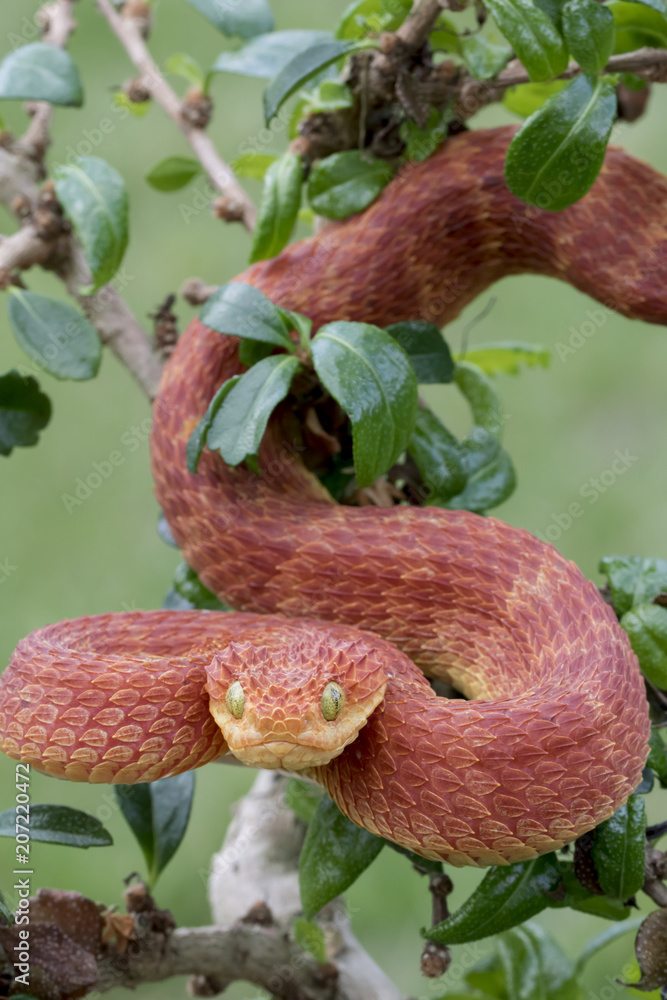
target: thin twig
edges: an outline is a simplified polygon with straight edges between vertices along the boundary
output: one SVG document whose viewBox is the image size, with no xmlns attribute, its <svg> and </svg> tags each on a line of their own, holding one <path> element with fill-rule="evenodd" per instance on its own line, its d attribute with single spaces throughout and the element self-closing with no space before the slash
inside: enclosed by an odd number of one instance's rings
<svg viewBox="0 0 667 1000">
<path fill-rule="evenodd" d="M 409 15 L 396 32 L 397 36 L 409 47 L 416 50 L 426 41 L 438 18 L 446 5 L 444 0 L 419 0 L 413 7 Z"/>
<path fill-rule="evenodd" d="M 256 219 L 256 207 L 239 183 L 229 165 L 221 159 L 212 140 L 204 129 L 192 125 L 182 113 L 182 102 L 166 81 L 152 57 L 146 45 L 139 26 L 133 18 L 120 16 L 109 0 L 97 0 L 97 5 L 126 51 L 131 60 L 142 75 L 142 82 L 152 97 L 172 119 L 186 138 L 210 180 L 225 199 L 231 216 L 230 206 L 236 207 L 236 215 L 248 231 L 253 231 Z"/>
</svg>

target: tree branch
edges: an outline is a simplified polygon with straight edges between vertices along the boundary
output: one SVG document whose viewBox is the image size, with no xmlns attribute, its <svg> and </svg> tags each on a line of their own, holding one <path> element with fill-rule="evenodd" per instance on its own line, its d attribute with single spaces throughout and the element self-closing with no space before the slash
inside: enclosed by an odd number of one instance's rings
<svg viewBox="0 0 667 1000">
<path fill-rule="evenodd" d="M 256 207 L 239 183 L 230 167 L 221 158 L 207 132 L 202 128 L 194 126 L 183 113 L 181 100 L 165 80 L 147 48 L 138 23 L 131 17 L 124 17 L 118 13 L 109 0 L 97 0 L 98 7 L 123 46 L 131 60 L 142 75 L 142 82 L 151 96 L 174 121 L 187 140 L 213 185 L 220 191 L 226 207 L 219 213 L 228 219 L 240 219 L 248 231 L 253 231 L 256 219 Z"/>
<path fill-rule="evenodd" d="M 396 32 L 397 36 L 409 47 L 416 50 L 427 41 L 428 37 L 443 9 L 447 6 L 446 0 L 417 0 L 406 19 Z"/>
</svg>

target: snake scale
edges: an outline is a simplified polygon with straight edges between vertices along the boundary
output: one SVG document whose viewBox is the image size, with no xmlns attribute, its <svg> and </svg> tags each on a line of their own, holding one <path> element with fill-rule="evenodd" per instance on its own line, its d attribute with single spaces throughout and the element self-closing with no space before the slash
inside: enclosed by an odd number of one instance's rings
<svg viewBox="0 0 667 1000">
<path fill-rule="evenodd" d="M 241 370 L 237 342 L 193 322 L 182 336 L 164 374 L 155 407 L 151 451 L 157 497 L 187 562 L 236 612 L 135 612 L 76 619 L 39 629 L 19 644 L 0 684 L 0 746 L 5 753 L 51 775 L 80 781 L 128 783 L 153 780 L 199 766 L 230 750 L 248 764 L 296 769 L 320 782 L 354 823 L 426 856 L 472 866 L 513 863 L 559 848 L 610 816 L 638 785 L 646 758 L 649 721 L 643 681 L 628 639 L 594 585 L 553 548 L 493 518 L 460 511 L 404 506 L 389 508 L 338 506 L 304 465 L 283 421 L 273 419 L 261 445 L 259 475 L 245 467 L 227 468 L 217 454 L 204 452 L 197 476 L 186 471 L 185 444 L 220 382 Z M 648 166 L 613 148 L 590 194 L 563 213 L 540 212 L 512 197 L 502 175 L 511 128 L 458 134 L 425 162 L 407 166 L 368 210 L 253 266 L 238 279 L 255 285 L 280 305 L 310 315 L 316 327 L 335 318 L 386 324 L 419 318 L 445 324 L 491 283 L 504 275 L 530 272 L 561 278 L 629 317 L 667 324 L 667 181 Z M 426 677 L 446 678 L 466 699 L 436 697 Z"/>
</svg>

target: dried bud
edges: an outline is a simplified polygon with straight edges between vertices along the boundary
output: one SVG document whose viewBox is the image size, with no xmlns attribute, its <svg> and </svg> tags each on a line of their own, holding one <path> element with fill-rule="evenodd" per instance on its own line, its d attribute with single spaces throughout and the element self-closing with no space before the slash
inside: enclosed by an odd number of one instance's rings
<svg viewBox="0 0 667 1000">
<path fill-rule="evenodd" d="M 61 234 L 62 230 L 62 219 L 60 214 L 47 207 L 38 207 L 32 215 L 32 223 L 38 236 L 44 240 L 53 240 Z"/>
<path fill-rule="evenodd" d="M 442 976 L 447 970 L 451 962 L 451 953 L 448 947 L 429 940 L 425 945 L 421 957 L 421 972 L 425 977 L 434 979 Z"/>
<path fill-rule="evenodd" d="M 641 89 L 637 90 L 629 88 L 625 83 L 622 82 L 617 85 L 616 90 L 618 105 L 618 118 L 629 122 L 633 122 L 640 118 L 644 113 L 650 96 L 650 87 L 648 84 Z"/>
<path fill-rule="evenodd" d="M 9 131 L 5 130 L 0 130 L 0 148 L 11 149 L 13 144 L 14 138 L 13 134 Z"/>
<path fill-rule="evenodd" d="M 150 33 L 151 19 L 150 5 L 144 0 L 127 0 L 122 9 L 121 13 L 124 18 L 131 20 L 135 22 L 143 38 L 147 39 Z"/>
<path fill-rule="evenodd" d="M 151 98 L 151 93 L 141 78 L 137 78 L 126 81 L 121 89 L 130 102 L 138 104 L 148 102 Z"/>
<path fill-rule="evenodd" d="M 266 903 L 262 901 L 255 903 L 241 920 L 242 923 L 251 924 L 268 927 L 273 925 L 274 922 L 272 912 Z"/>
<path fill-rule="evenodd" d="M 177 324 L 177 316 L 173 313 L 172 309 L 176 296 L 171 293 L 150 317 L 155 321 L 154 332 L 154 340 L 156 349 L 166 358 L 170 357 L 176 345 L 179 334 Z M 148 894 L 144 884 L 132 885 L 126 892 L 126 899 L 131 893 L 138 894 L 143 890 L 148 897 L 153 908 L 156 906 Z M 128 910 L 131 905 L 128 901 Z"/>
<path fill-rule="evenodd" d="M 214 200 L 213 205 L 213 209 L 216 217 L 228 222 L 233 222 L 242 221 L 244 217 L 244 206 L 235 198 L 228 196 L 222 196 Z"/>
<path fill-rule="evenodd" d="M 595 830 L 584 834 L 575 842 L 574 869 L 575 876 L 581 885 L 590 893 L 594 895 L 604 895 L 604 891 L 601 887 L 593 859 L 592 850 L 595 838 Z"/>
<path fill-rule="evenodd" d="M 195 128 L 205 129 L 211 120 L 213 108 L 213 103 L 210 97 L 202 92 L 200 88 L 197 87 L 189 89 L 181 106 L 181 114 L 186 121 Z"/>
<path fill-rule="evenodd" d="M 194 997 L 212 997 L 217 996 L 223 992 L 227 987 L 228 983 L 213 976 L 194 975 L 189 978 L 187 985 L 187 992 Z"/>
<path fill-rule="evenodd" d="M 10 202 L 10 210 L 19 220 L 23 221 L 29 218 L 32 210 L 30 202 L 24 195 L 18 195 Z"/>
<path fill-rule="evenodd" d="M 216 291 L 218 286 L 210 285 L 206 285 L 200 278 L 190 278 L 185 281 L 181 287 L 180 292 L 181 297 L 191 305 L 202 305 Z"/>
<path fill-rule="evenodd" d="M 639 982 L 630 984 L 624 984 L 643 991 L 650 991 L 667 987 L 667 909 L 660 909 L 651 913 L 641 925 L 636 940 L 635 949 L 642 976 Z"/>
</svg>

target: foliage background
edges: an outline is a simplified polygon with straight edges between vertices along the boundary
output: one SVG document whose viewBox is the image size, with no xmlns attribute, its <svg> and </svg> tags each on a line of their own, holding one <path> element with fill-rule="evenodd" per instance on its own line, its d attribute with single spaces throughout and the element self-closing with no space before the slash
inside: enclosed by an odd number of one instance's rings
<svg viewBox="0 0 667 1000">
<path fill-rule="evenodd" d="M 583 345 L 560 361 L 556 345 L 565 343 L 600 307 L 567 285 L 531 276 L 504 280 L 474 304 L 446 331 L 452 350 L 458 350 L 464 326 L 494 294 L 498 300 L 487 318 L 471 332 L 471 343 L 512 338 L 544 344 L 554 352 L 550 368 L 503 379 L 500 389 L 507 413 L 506 444 L 520 475 L 517 493 L 496 513 L 510 523 L 541 533 L 575 501 L 585 510 L 556 540 L 557 547 L 597 581 L 598 558 L 613 552 L 667 557 L 667 469 L 664 434 L 667 336 L 664 330 L 610 315 Z M 5 665 L 17 641 L 35 627 L 63 618 L 109 611 L 160 607 L 179 556 L 158 539 L 147 444 L 149 407 L 125 371 L 106 352 L 100 378 L 88 383 L 60 383 L 46 375 L 39 380 L 54 402 L 54 416 L 37 450 L 17 449 L 0 470 L 0 566 L 6 558 L 13 572 L 0 586 L 0 664 Z M 219 284 L 245 268 L 250 240 L 240 228 L 216 222 L 206 208 L 184 222 L 182 207 L 205 203 L 203 180 L 169 196 L 151 190 L 142 177 L 162 157 L 190 151 L 157 107 L 142 120 L 113 113 L 113 88 L 132 75 L 124 55 L 91 0 L 80 0 L 76 13 L 80 25 L 69 46 L 85 80 L 86 102 L 83 110 L 55 109 L 50 165 L 60 162 L 108 117 L 116 126 L 91 152 L 108 160 L 124 174 L 131 196 L 131 241 L 124 268 L 128 281 L 123 293 L 142 319 L 189 275 Z M 396 853 L 387 850 L 353 888 L 349 897 L 357 933 L 379 963 L 403 989 L 421 997 L 440 995 L 418 972 L 419 927 L 429 922 L 430 899 L 424 883 Z M 116 808 L 109 786 L 78 786 L 33 776 L 33 799 L 73 805 L 99 816 L 114 836 L 115 848 L 85 851 L 34 844 L 35 884 L 77 890 L 109 904 L 117 901 L 122 878 L 142 863 L 137 846 Z M 163 876 L 156 897 L 183 925 L 209 922 L 204 876 L 212 853 L 219 847 L 234 802 L 250 785 L 254 772 L 211 765 L 199 773 L 192 822 L 178 857 Z M 261 114 L 261 81 L 220 74 L 213 85 L 216 110 L 211 132 L 228 162 L 249 146 L 280 152 L 287 145 L 284 130 L 267 138 Z M 182 0 L 157 0 L 151 49 L 160 66 L 175 51 L 187 51 L 207 67 L 228 43 Z M 637 124 L 617 126 L 616 141 L 667 174 L 667 93 L 656 87 L 648 115 Z M 272 0 L 278 27 L 333 28 L 346 0 Z M 539 917 L 572 955 L 605 924 L 582 914 L 553 911 Z M 38 1 L 1 0 L 0 52 L 34 38 L 29 33 Z M 631 935 L 624 942 L 590 965 L 586 985 L 597 998 L 631 958 Z M 116 449 L 125 460 L 91 497 L 68 513 L 61 499 Z M 579 493 L 585 484 L 611 466 L 617 449 L 636 460 L 593 504 Z M 451 388 L 437 387 L 427 393 L 430 402 L 455 430 L 463 428 L 464 415 Z M 26 361 L 0 312 L 0 371 Z M 478 872 L 453 871 L 456 889 L 451 903 L 458 905 L 479 880 Z M 13 764 L 0 758 L 1 809 L 12 805 Z M 183 997 L 183 984 L 175 981 L 141 988 L 140 997 Z M 58 298 L 62 293 L 57 280 L 37 271 L 29 275 L 30 288 Z M 498 105 L 472 119 L 473 128 L 517 120 Z M 11 889 L 10 841 L 0 842 L 0 889 Z M 21 131 L 27 119 L 17 103 L 6 102 L 1 111 L 8 127 Z M 458 968 L 472 965 L 481 950 L 453 949 Z M 232 998 L 255 998 L 257 990 L 237 985 L 227 994 Z M 178 302 L 182 329 L 195 310 Z M 663 790 L 648 800 L 654 811 L 666 797 Z M 4 215 L 0 229 L 12 232 L 15 224 Z M 633 996 L 614 984 L 614 996 Z M 252 195 L 259 195 L 259 184 L 248 182 Z"/>
</svg>

